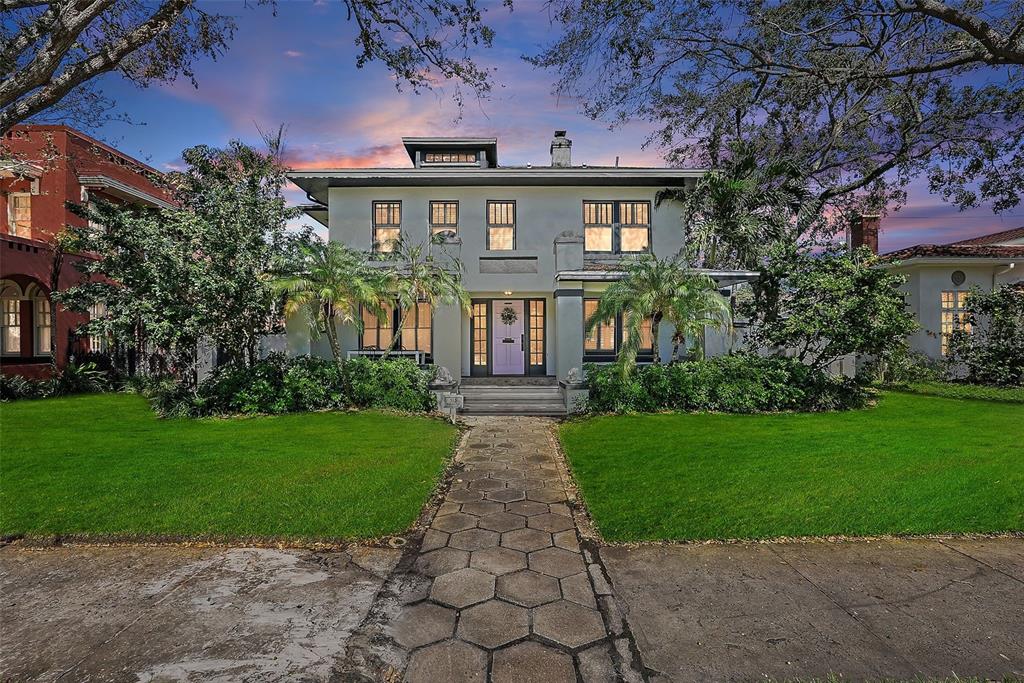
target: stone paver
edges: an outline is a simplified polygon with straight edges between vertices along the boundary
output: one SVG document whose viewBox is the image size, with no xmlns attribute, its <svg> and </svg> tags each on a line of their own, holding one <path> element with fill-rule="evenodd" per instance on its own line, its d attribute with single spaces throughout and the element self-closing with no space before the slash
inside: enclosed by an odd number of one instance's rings
<svg viewBox="0 0 1024 683">
<path fill-rule="evenodd" d="M 496 683 L 577 681 L 577 676 L 601 678 L 610 671 L 615 675 L 614 641 L 608 636 L 578 539 L 550 421 L 543 418 L 495 417 L 472 419 L 457 461 L 462 463 L 443 502 L 422 539 L 419 557 L 412 563 L 412 574 L 398 583 L 397 609 L 389 614 L 385 633 L 397 648 L 380 655 L 379 671 L 405 670 L 406 680 L 457 681 L 485 680 L 490 663 L 490 679 Z M 369 637 L 367 647 L 382 647 L 382 639 Z"/>
</svg>

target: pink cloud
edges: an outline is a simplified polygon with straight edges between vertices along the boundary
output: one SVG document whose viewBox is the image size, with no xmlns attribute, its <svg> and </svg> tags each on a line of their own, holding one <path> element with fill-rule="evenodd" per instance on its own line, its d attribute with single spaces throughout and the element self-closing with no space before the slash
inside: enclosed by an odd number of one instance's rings
<svg viewBox="0 0 1024 683">
<path fill-rule="evenodd" d="M 303 52 L 295 50 L 286 50 L 282 53 L 287 57 L 292 58 L 298 58 L 303 56 L 304 54 Z"/>
</svg>

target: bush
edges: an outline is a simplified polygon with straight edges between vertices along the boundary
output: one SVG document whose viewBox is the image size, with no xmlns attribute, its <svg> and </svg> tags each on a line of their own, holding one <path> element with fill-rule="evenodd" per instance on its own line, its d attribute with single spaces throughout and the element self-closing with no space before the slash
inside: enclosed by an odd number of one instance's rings
<svg viewBox="0 0 1024 683">
<path fill-rule="evenodd" d="M 95 393 L 109 390 L 113 384 L 107 372 L 98 368 L 94 362 L 70 364 L 60 371 L 55 371 L 51 378 L 39 380 L 29 379 L 19 376 L 0 376 L 0 400 L 5 401 L 57 397 L 85 393 Z"/>
<path fill-rule="evenodd" d="M 903 385 L 916 382 L 932 382 L 941 380 L 945 375 L 943 363 L 935 360 L 919 352 L 914 351 L 904 342 L 868 363 L 861 373 L 864 381 L 892 385 Z"/>
<path fill-rule="evenodd" d="M 1004 386 L 1024 386 L 1024 283 L 1012 285 L 1004 285 L 989 293 L 973 288 L 966 300 L 966 321 L 971 329 L 957 329 L 951 336 L 947 358 L 951 373 L 955 376 L 963 375 L 969 383 Z"/>
<path fill-rule="evenodd" d="M 433 408 L 433 398 L 428 389 L 429 375 L 407 358 L 383 361 L 357 358 L 339 364 L 329 360 L 305 356 L 289 358 L 281 354 L 272 354 L 252 366 L 221 366 L 192 392 L 175 383 L 159 383 L 147 390 L 156 411 L 165 416 L 235 414 L 274 414 L 360 407 L 389 408 L 407 411 L 424 411 Z"/>
<path fill-rule="evenodd" d="M 586 408 L 593 412 L 652 412 L 662 410 L 695 411 L 712 411 L 748 413 L 792 410 L 813 411 L 834 410 L 863 407 L 868 395 L 857 383 L 845 378 L 833 378 L 794 359 L 751 355 L 733 355 L 666 365 L 640 366 L 624 379 L 616 366 L 587 366 L 589 392 Z"/>
<path fill-rule="evenodd" d="M 897 390 L 912 393 L 958 399 L 980 400 L 1024 404 L 1024 387 L 1000 387 L 953 382 L 914 382 L 896 387 Z"/>
</svg>

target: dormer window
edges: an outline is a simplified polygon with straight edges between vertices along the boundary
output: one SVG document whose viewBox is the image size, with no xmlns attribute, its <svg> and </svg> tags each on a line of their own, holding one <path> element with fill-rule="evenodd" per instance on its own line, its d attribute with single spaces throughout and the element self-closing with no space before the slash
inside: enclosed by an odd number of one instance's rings
<svg viewBox="0 0 1024 683">
<path fill-rule="evenodd" d="M 426 152 L 424 155 L 424 163 L 429 164 L 478 164 L 478 154 L 473 152 L 439 151 L 440 152 Z"/>
</svg>

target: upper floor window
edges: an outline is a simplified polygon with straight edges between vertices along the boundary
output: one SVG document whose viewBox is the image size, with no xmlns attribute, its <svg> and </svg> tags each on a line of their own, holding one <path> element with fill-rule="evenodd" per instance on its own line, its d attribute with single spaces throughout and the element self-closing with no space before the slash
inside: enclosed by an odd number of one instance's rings
<svg viewBox="0 0 1024 683">
<path fill-rule="evenodd" d="M 424 156 L 423 162 L 428 164 L 441 163 L 478 163 L 477 153 L 471 152 L 441 151 L 443 152 L 427 152 Z"/>
<path fill-rule="evenodd" d="M 373 245 L 375 250 L 382 252 L 389 252 L 394 250 L 396 242 L 401 238 L 401 214 L 402 206 L 400 201 L 378 201 L 373 203 Z"/>
<path fill-rule="evenodd" d="M 457 201 L 431 201 L 429 206 L 430 210 L 430 230 L 432 236 L 444 232 L 458 233 L 458 213 L 459 205 Z"/>
<path fill-rule="evenodd" d="M 31 224 L 32 220 L 31 211 L 31 195 L 28 193 L 11 193 L 8 199 L 8 218 L 9 234 L 21 237 L 31 237 Z"/>
<path fill-rule="evenodd" d="M 650 203 L 646 201 L 585 201 L 583 207 L 585 250 L 589 252 L 620 253 L 633 253 L 650 251 Z"/>
<path fill-rule="evenodd" d="M 965 321 L 967 314 L 965 307 L 968 291 L 941 291 L 941 355 L 947 355 L 950 339 L 954 331 L 961 330 L 971 333 L 971 325 Z"/>
<path fill-rule="evenodd" d="M 489 200 L 487 204 L 487 250 L 515 250 L 516 205 L 515 201 L 503 201 Z"/>
</svg>

